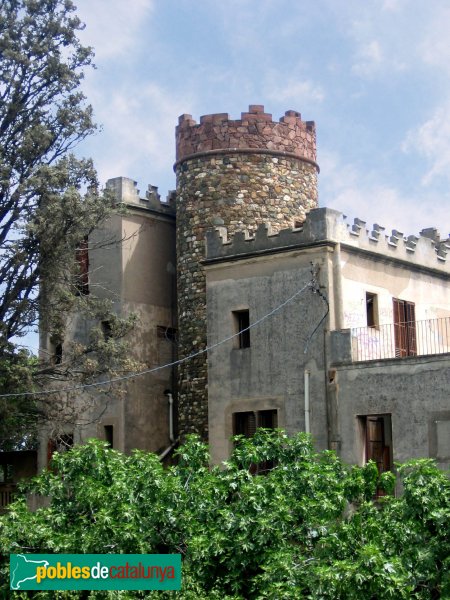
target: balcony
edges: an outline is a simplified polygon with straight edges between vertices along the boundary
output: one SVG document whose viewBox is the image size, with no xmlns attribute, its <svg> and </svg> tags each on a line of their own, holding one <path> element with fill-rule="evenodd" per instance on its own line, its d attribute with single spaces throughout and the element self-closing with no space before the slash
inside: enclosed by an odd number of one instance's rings
<svg viewBox="0 0 450 600">
<path fill-rule="evenodd" d="M 445 318 L 406 322 L 369 327 L 351 328 L 350 332 L 351 336 L 351 353 L 352 361 L 355 362 L 431 355 L 450 353 L 450 316 Z"/>
</svg>

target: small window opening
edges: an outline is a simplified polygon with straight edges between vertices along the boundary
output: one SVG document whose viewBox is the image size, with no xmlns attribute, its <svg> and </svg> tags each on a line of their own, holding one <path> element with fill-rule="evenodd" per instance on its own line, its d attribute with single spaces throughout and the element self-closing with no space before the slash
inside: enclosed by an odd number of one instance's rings
<svg viewBox="0 0 450 600">
<path fill-rule="evenodd" d="M 63 360 L 63 346 L 61 342 L 60 342 L 56 344 L 55 343 L 54 360 L 54 365 L 58 365 L 62 364 Z"/>
<path fill-rule="evenodd" d="M 233 435 L 242 435 L 248 438 L 253 437 L 257 428 L 275 429 L 278 425 L 278 414 L 276 409 L 268 409 L 270 410 L 238 412 L 233 414 Z M 267 460 L 250 466 L 250 472 L 253 474 L 264 474 L 274 468 L 275 464 L 274 460 Z"/>
<path fill-rule="evenodd" d="M 50 463 L 55 452 L 61 453 L 70 450 L 73 446 L 74 442 L 74 438 L 73 434 L 62 434 L 48 440 L 47 451 L 47 464 L 51 464 Z"/>
<path fill-rule="evenodd" d="M 371 460 L 376 463 L 379 474 L 387 471 L 391 471 L 393 466 L 392 437 L 392 431 L 391 414 L 384 415 L 370 415 L 358 417 L 361 425 L 363 448 L 363 462 L 366 463 Z M 376 496 L 385 495 L 381 489 L 377 489 Z"/>
<path fill-rule="evenodd" d="M 249 310 L 233 311 L 233 318 L 234 322 L 235 332 L 238 333 L 237 338 L 237 347 L 241 349 L 250 347 L 250 319 Z"/>
<path fill-rule="evenodd" d="M 14 480 L 14 468 L 12 464 L 3 464 L 1 465 L 0 466 L 0 483 L 5 483 L 3 484 L 12 483 Z"/>
<path fill-rule="evenodd" d="M 106 340 L 110 339 L 112 336 L 112 328 L 111 321 L 107 320 L 105 320 L 101 322 L 101 327 L 104 338 Z"/>
<path fill-rule="evenodd" d="M 81 241 L 78 248 L 77 248 L 75 257 L 78 268 L 78 272 L 76 276 L 76 280 L 75 284 L 77 289 L 77 295 L 89 295 L 89 262 L 88 241 L 87 237 Z"/>
<path fill-rule="evenodd" d="M 104 434 L 105 440 L 108 444 L 110 448 L 114 448 L 114 436 L 113 425 L 105 425 L 104 428 Z"/>
<path fill-rule="evenodd" d="M 366 307 L 367 327 L 378 327 L 379 323 L 378 316 L 378 298 L 376 294 L 371 293 L 367 292 L 366 295 Z"/>
<path fill-rule="evenodd" d="M 177 329 L 172 327 L 158 326 L 157 327 L 157 337 L 161 339 L 165 339 L 168 341 L 175 343 L 177 342 Z"/>
</svg>

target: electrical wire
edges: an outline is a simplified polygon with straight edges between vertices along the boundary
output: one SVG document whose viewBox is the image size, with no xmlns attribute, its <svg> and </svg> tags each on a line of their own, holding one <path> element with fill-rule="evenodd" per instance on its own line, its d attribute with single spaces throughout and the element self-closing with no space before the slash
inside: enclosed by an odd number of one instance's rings
<svg viewBox="0 0 450 600">
<path fill-rule="evenodd" d="M 282 309 L 309 288 L 315 291 L 315 279 L 314 278 L 306 284 L 286 300 L 245 328 L 211 345 L 190 354 L 182 358 L 172 362 L 139 372 L 87 384 L 82 384 L 69 387 L 43 390 L 31 392 L 27 392 L 0 394 L 0 398 L 11 397 L 36 396 L 67 392 L 99 387 L 110 384 L 133 379 L 141 376 L 159 371 L 167 368 L 176 366 L 214 349 L 239 336 L 244 332 L 253 328 L 269 318 Z"/>
</svg>

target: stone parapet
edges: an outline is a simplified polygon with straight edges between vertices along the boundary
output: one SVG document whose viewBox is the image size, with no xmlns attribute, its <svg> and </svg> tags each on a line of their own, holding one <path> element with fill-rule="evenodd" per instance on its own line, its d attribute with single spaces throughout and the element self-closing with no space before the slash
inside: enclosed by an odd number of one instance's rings
<svg viewBox="0 0 450 600">
<path fill-rule="evenodd" d="M 132 179 L 124 177 L 115 177 L 106 181 L 106 188 L 114 193 L 118 202 L 133 207 L 133 206 L 154 211 L 173 216 L 175 215 L 175 197 L 174 192 L 169 192 L 166 202 L 162 202 L 156 186 L 149 184 L 146 193 L 145 198 L 140 198 L 140 191 L 137 187 L 137 182 Z"/>
<path fill-rule="evenodd" d="M 395 228 L 390 234 L 385 234 L 385 227 L 375 224 L 370 228 L 366 228 L 366 222 L 356 217 L 350 225 L 343 214 L 335 210 L 327 208 L 319 208 L 309 211 L 300 228 L 289 228 L 273 232 L 271 225 L 265 223 L 259 224 L 253 236 L 247 229 L 232 234 L 225 226 L 217 226 L 206 233 L 206 260 L 210 261 L 252 255 L 260 253 L 287 250 L 322 242 L 333 242 L 377 254 L 385 258 L 391 258 L 419 266 L 450 272 L 450 260 L 446 261 L 450 248 L 450 236 L 443 240 L 436 228 L 423 229 L 418 235 L 406 236 Z"/>
<path fill-rule="evenodd" d="M 289 109 L 278 122 L 272 120 L 272 115 L 264 112 L 264 107 L 260 105 L 249 105 L 249 111 L 241 114 L 241 120 L 230 120 L 227 113 L 214 114 L 202 116 L 198 125 L 191 115 L 184 114 L 179 117 L 179 124 L 176 129 L 176 157 L 177 163 L 198 154 L 220 154 L 224 152 L 236 151 L 253 152 L 268 152 L 274 155 L 290 155 L 315 164 L 316 158 L 316 136 L 315 123 L 311 121 L 302 121 L 300 113 Z"/>
</svg>

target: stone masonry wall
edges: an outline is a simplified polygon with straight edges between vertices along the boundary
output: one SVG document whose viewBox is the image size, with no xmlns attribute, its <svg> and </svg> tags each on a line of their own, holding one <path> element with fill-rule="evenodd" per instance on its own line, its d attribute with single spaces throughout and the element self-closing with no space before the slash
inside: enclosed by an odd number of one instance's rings
<svg viewBox="0 0 450 600">
<path fill-rule="evenodd" d="M 249 113 L 243 113 L 240 121 L 230 121 L 225 114 L 202 117 L 198 126 L 189 115 L 182 115 L 177 129 L 177 243 L 179 344 L 179 356 L 183 357 L 206 346 L 206 298 L 205 277 L 202 263 L 205 258 L 205 233 L 213 227 L 225 225 L 230 233 L 245 229 L 252 233 L 262 223 L 270 223 L 274 232 L 293 226 L 304 220 L 306 212 L 317 206 L 317 173 L 314 123 L 301 121 L 300 114 L 289 110 L 279 123 L 272 122 L 271 115 L 264 114 L 262 106 L 250 106 Z M 206 355 L 202 354 L 180 365 L 179 376 L 179 427 L 181 435 L 195 431 L 207 439 L 207 368 Z"/>
</svg>

